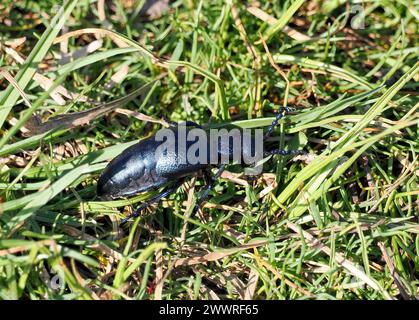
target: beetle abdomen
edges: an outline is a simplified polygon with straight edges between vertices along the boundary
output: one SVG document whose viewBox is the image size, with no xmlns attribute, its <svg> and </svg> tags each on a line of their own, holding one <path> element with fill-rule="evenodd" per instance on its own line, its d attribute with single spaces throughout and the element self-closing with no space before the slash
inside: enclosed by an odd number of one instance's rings
<svg viewBox="0 0 419 320">
<path fill-rule="evenodd" d="M 97 193 L 99 197 L 106 198 L 113 198 L 133 195 L 143 191 L 158 187 L 166 183 L 167 179 L 158 175 L 156 172 L 155 147 L 156 148 L 154 137 L 142 140 L 138 143 L 128 148 L 109 163 L 100 177 L 97 186 Z"/>
</svg>

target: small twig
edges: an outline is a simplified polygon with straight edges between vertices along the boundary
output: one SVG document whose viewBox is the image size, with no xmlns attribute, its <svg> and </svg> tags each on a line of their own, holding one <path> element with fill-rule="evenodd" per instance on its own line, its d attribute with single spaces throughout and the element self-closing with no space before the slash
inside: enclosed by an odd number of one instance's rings
<svg viewBox="0 0 419 320">
<path fill-rule="evenodd" d="M 237 8 L 233 4 L 231 7 L 231 11 L 235 24 L 239 31 L 240 36 L 245 44 L 248 52 L 252 55 L 253 59 L 253 68 L 259 71 L 261 66 L 261 60 L 260 56 L 255 48 L 251 43 L 248 38 L 246 31 L 241 21 Z M 260 73 L 261 72 L 256 72 L 256 84 L 254 90 L 254 101 L 255 101 L 253 109 L 256 111 L 260 109 L 261 105 L 261 80 Z"/>
<path fill-rule="evenodd" d="M 19 93 L 27 105 L 27 106 L 31 107 L 31 104 L 28 98 L 25 93 L 20 86 L 13 76 L 4 68 L 0 68 L 0 76 L 2 76 L 12 84 Z"/>
<path fill-rule="evenodd" d="M 186 204 L 185 215 L 185 219 L 183 224 L 180 238 L 180 242 L 181 246 L 185 243 L 186 239 L 186 233 L 187 229 L 188 221 L 192 212 L 191 208 L 192 208 L 195 191 L 196 176 L 195 176 L 191 179 L 190 183 L 187 188 L 187 192 L 188 196 Z"/>
<path fill-rule="evenodd" d="M 278 20 L 272 16 L 268 14 L 259 8 L 255 7 L 249 7 L 248 6 L 247 11 L 256 17 L 270 25 L 272 25 L 276 24 Z M 308 36 L 288 26 L 284 26 L 283 31 L 284 32 L 290 37 L 298 41 L 307 41 L 312 39 Z"/>
<path fill-rule="evenodd" d="M 262 259 L 258 256 L 256 262 L 260 265 L 267 269 L 269 271 L 273 273 L 277 279 L 281 279 L 280 280 L 285 282 L 288 286 L 296 290 L 306 296 L 313 297 L 312 293 L 298 286 L 294 283 L 288 279 L 271 265 Z"/>
<path fill-rule="evenodd" d="M 96 251 L 110 256 L 117 260 L 119 260 L 123 257 L 121 253 L 111 248 L 104 244 L 98 243 L 97 242 L 98 239 L 94 237 L 87 234 L 84 234 L 79 230 L 75 228 L 71 227 L 67 225 L 63 225 L 62 228 L 65 232 L 71 236 L 92 242 L 91 249 Z M 136 260 L 133 258 L 128 258 L 129 263 L 130 262 L 134 262 Z"/>
<path fill-rule="evenodd" d="M 259 274 L 258 273 L 255 269 L 251 269 L 250 273 L 248 277 L 248 282 L 245 290 L 243 299 L 246 300 L 251 300 L 255 297 L 254 296 L 256 290 L 256 286 L 258 282 L 259 278 Z"/>
<path fill-rule="evenodd" d="M 163 282 L 164 284 L 163 278 L 164 280 L 163 265 L 163 252 L 161 248 L 160 248 L 155 251 L 156 260 L 156 275 L 155 282 L 156 280 L 155 294 L 154 299 L 157 300 L 162 300 Z M 156 234 L 156 242 L 160 242 L 162 238 L 162 236 L 161 231 L 157 231 Z"/>
<path fill-rule="evenodd" d="M 239 31 L 240 36 L 245 44 L 246 47 L 248 52 L 253 56 L 253 57 L 255 61 L 258 57 L 256 50 L 249 40 L 245 29 L 241 21 L 237 8 L 233 5 L 231 7 L 232 18 L 233 17 L 235 24 Z"/>
<path fill-rule="evenodd" d="M 404 170 L 396 181 L 388 188 L 386 190 L 382 196 L 375 203 L 368 212 L 369 214 L 376 211 L 380 203 L 385 200 L 389 198 L 387 197 L 403 183 L 410 175 L 415 173 L 414 168 L 415 170 L 417 159 L 418 161 L 419 156 L 415 156 L 417 157 L 410 163 L 408 167 L 403 167 Z"/>
<path fill-rule="evenodd" d="M 52 240 L 42 240 L 35 243 L 21 246 L 13 247 L 14 248 L 4 249 L 0 250 L 0 256 L 4 256 L 4 255 L 20 253 L 20 252 L 29 250 L 34 246 L 32 245 L 43 246 L 48 246 L 46 245 L 53 246 L 57 246 L 56 241 L 51 239 Z"/>
<path fill-rule="evenodd" d="M 94 103 L 94 101 L 90 99 L 83 95 L 74 93 L 69 91 L 64 87 L 62 85 L 58 85 L 55 89 L 51 91 L 50 96 L 56 103 L 60 105 L 65 105 L 65 100 L 61 97 L 63 96 L 67 98 L 84 102 L 89 102 Z M 37 72 L 34 73 L 33 80 L 36 81 L 46 92 L 53 85 L 53 81 L 47 77 Z M 20 55 L 17 51 L 10 47 L 5 46 L 4 49 L 7 54 L 14 60 L 19 64 L 24 64 L 26 57 Z"/>
<path fill-rule="evenodd" d="M 275 62 L 264 39 L 262 35 L 259 32 L 259 35 L 263 45 L 268 57 L 268 59 L 273 68 L 277 71 L 284 80 L 286 82 L 286 86 L 284 96 L 284 106 L 287 106 L 288 102 L 288 98 L 290 86 L 290 83 L 286 75 L 281 69 Z"/>
<path fill-rule="evenodd" d="M 344 255 L 340 252 L 336 251 L 333 256 L 331 249 L 316 239 L 308 232 L 300 229 L 294 224 L 288 221 L 286 226 L 298 234 L 302 234 L 310 247 L 317 248 L 329 256 L 334 258 L 337 264 L 345 268 L 349 273 L 358 278 L 367 284 L 372 288 L 382 293 L 385 298 L 390 300 L 394 300 L 377 282 L 366 275 L 363 271 L 359 270 L 356 265 L 344 257 Z"/>
<path fill-rule="evenodd" d="M 382 253 L 384 260 L 386 263 L 390 271 L 390 273 L 393 278 L 395 283 L 398 288 L 401 295 L 405 300 L 410 300 L 410 297 L 406 290 L 394 265 L 392 260 L 388 254 L 387 250 L 383 242 L 381 240 L 379 243 L 378 241 L 378 246 L 380 249 Z M 391 252 L 391 248 L 387 249 Z M 392 252 L 391 255 L 393 255 Z"/>
<path fill-rule="evenodd" d="M 267 241 L 259 241 L 248 244 L 245 244 L 235 248 L 221 250 L 216 252 L 211 252 L 206 254 L 193 257 L 183 258 L 179 259 L 174 262 L 173 267 L 175 268 L 183 266 L 188 266 L 206 263 L 213 261 L 216 261 L 236 253 L 240 251 L 258 247 L 265 245 L 269 242 Z"/>
<path fill-rule="evenodd" d="M 85 125 L 96 119 L 113 111 L 122 105 L 132 100 L 139 95 L 143 93 L 156 81 L 157 81 L 167 74 L 162 74 L 154 80 L 135 90 L 126 96 L 93 108 L 86 110 L 57 116 L 49 119 L 45 122 L 43 122 L 37 117 L 33 117 L 31 121 L 27 123 L 26 127 L 30 130 L 30 134 L 33 135 L 45 132 L 60 127 L 63 129 L 70 129 L 79 126 Z M 153 118 L 146 118 L 149 120 Z"/>
</svg>

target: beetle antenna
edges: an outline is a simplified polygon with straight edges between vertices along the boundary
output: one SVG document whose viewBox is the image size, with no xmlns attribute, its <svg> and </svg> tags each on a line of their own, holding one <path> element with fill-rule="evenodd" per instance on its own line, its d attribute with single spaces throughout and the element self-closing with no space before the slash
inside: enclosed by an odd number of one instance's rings
<svg viewBox="0 0 419 320">
<path fill-rule="evenodd" d="M 136 209 L 133 213 L 126 217 L 121 221 L 121 225 L 125 224 L 129 219 L 135 218 L 139 216 L 141 212 L 153 203 L 157 202 L 161 199 L 171 194 L 177 190 L 180 185 L 182 185 L 183 181 L 181 181 L 159 194 L 153 197 L 145 202 Z"/>
<path fill-rule="evenodd" d="M 278 124 L 279 120 L 283 118 L 284 117 L 286 113 L 290 112 L 292 109 L 288 107 L 284 106 L 281 106 L 279 109 L 277 114 L 274 120 L 267 130 L 267 131 L 264 136 L 264 141 L 269 137 L 272 135 L 274 129 Z"/>
<path fill-rule="evenodd" d="M 280 155 L 284 156 L 289 155 L 301 155 L 306 154 L 306 152 L 302 150 L 291 150 L 273 149 L 275 150 L 265 151 L 264 153 L 264 157 L 266 157 L 272 155 Z"/>
<path fill-rule="evenodd" d="M 281 106 L 278 111 L 278 113 L 270 126 L 264 136 L 264 141 L 266 141 L 266 139 L 272 135 L 274 129 L 278 124 L 279 120 L 283 118 L 285 114 L 290 112 L 294 109 L 285 106 Z M 264 153 L 264 157 L 266 157 L 272 155 L 283 155 L 281 156 L 291 155 L 306 154 L 306 152 L 299 150 L 290 150 L 272 149 L 274 150 L 266 151 Z"/>
</svg>

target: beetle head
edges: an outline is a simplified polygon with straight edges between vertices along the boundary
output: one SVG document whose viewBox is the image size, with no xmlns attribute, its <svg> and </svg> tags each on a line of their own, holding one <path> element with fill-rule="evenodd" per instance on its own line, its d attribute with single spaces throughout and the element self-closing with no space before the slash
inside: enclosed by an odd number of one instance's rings
<svg viewBox="0 0 419 320">
<path fill-rule="evenodd" d="M 112 200 L 113 198 L 112 196 L 114 192 L 114 185 L 112 180 L 110 179 L 106 179 L 104 175 L 101 175 L 98 181 L 97 186 L 97 195 L 99 199 L 106 201 Z"/>
</svg>

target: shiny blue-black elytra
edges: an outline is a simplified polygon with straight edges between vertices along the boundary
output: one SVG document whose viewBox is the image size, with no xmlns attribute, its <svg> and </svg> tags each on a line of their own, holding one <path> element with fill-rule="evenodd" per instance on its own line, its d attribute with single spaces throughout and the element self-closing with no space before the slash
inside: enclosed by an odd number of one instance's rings
<svg viewBox="0 0 419 320">
<path fill-rule="evenodd" d="M 205 200 L 209 193 L 213 184 L 225 169 L 226 165 L 221 163 L 216 174 L 212 177 L 208 176 L 210 171 L 211 165 L 209 160 L 206 164 L 197 163 L 193 164 L 187 162 L 183 163 L 177 160 L 180 155 L 175 153 L 156 157 L 156 150 L 163 142 L 157 140 L 155 134 L 126 149 L 109 163 L 99 178 L 97 185 L 97 195 L 102 199 L 109 200 L 114 198 L 127 197 L 146 191 L 168 185 L 168 189 L 147 201 L 137 208 L 134 213 L 125 218 L 122 223 L 139 215 L 142 210 L 146 208 L 149 204 L 157 201 L 175 191 L 183 183 L 183 178 L 203 170 L 207 178 L 207 185 L 201 197 L 197 202 L 197 206 Z M 264 142 L 270 136 L 273 130 L 288 109 L 289 108 L 281 107 L 275 119 L 270 126 L 264 136 Z M 301 151 L 295 150 L 287 150 L 272 149 L 274 150 L 264 151 L 264 156 L 276 154 L 283 155 L 290 155 L 303 153 Z M 232 141 L 229 141 L 229 146 L 218 145 L 219 159 L 225 151 L 230 160 L 233 158 L 233 153 Z M 255 154 L 254 142 L 250 144 L 242 144 L 242 156 L 246 153 Z M 200 126 L 188 120 L 187 122 L 178 125 L 185 125 L 187 131 Z M 174 131 L 175 137 L 177 137 L 178 124 L 172 123 L 169 129 Z M 186 141 L 186 150 L 195 143 L 197 141 Z M 175 150 L 178 150 L 178 141 L 175 139 Z M 208 157 L 210 157 L 208 148 Z"/>
</svg>

